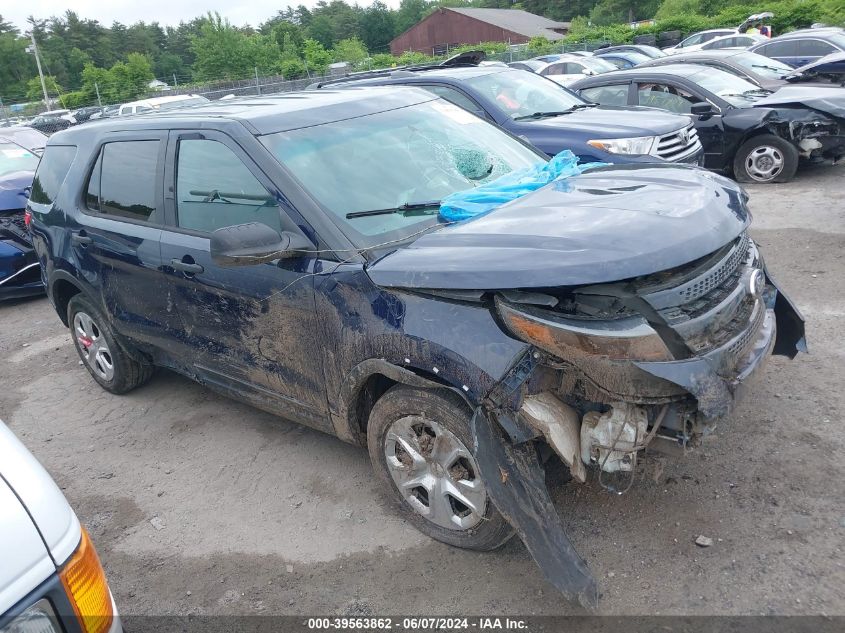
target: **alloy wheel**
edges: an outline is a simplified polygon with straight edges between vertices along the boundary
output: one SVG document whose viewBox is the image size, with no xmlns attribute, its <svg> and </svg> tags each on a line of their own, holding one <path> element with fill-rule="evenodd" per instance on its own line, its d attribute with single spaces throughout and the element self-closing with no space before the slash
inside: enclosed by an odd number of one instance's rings
<svg viewBox="0 0 845 633">
<path fill-rule="evenodd" d="M 783 153 L 778 149 L 774 147 L 765 145 L 755 148 L 746 158 L 745 164 L 748 175 L 754 180 L 760 182 L 769 182 L 776 178 L 783 170 L 785 162 Z"/>
<path fill-rule="evenodd" d="M 84 312 L 77 312 L 73 319 L 73 328 L 82 357 L 93 373 L 105 381 L 110 382 L 114 376 L 114 361 L 110 350 L 101 330 L 91 316 Z"/>
</svg>

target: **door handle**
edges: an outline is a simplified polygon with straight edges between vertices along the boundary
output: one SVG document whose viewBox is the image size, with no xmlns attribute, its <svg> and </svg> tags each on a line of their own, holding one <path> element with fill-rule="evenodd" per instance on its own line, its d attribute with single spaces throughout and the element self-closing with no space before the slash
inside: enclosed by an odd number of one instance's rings
<svg viewBox="0 0 845 633">
<path fill-rule="evenodd" d="M 82 232 L 78 233 L 74 233 L 71 237 L 72 241 L 84 247 L 90 245 L 93 241 L 91 237 L 89 237 Z"/>
<path fill-rule="evenodd" d="M 204 272 L 204 268 L 201 264 L 191 263 L 185 262 L 179 259 L 173 258 L 170 263 L 175 270 L 179 270 L 183 272 L 193 274 L 200 273 Z"/>
</svg>

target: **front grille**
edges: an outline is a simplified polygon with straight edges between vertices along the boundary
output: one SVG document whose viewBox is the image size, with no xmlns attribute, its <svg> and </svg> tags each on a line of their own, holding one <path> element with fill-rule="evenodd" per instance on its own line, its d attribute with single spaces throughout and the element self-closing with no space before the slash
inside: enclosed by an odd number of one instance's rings
<svg viewBox="0 0 845 633">
<path fill-rule="evenodd" d="M 754 320 L 750 327 L 727 348 L 727 353 L 731 360 L 736 361 L 740 360 L 748 351 L 750 347 L 756 339 L 764 322 L 766 311 L 762 308 L 757 310 Z"/>
<path fill-rule="evenodd" d="M 749 245 L 749 239 L 746 232 L 741 238 L 735 249 L 717 266 L 704 275 L 686 284 L 678 289 L 678 295 L 689 303 L 705 295 L 722 284 L 726 279 L 734 273 L 739 265 L 746 257 Z"/>
<path fill-rule="evenodd" d="M 658 157 L 671 162 L 680 162 L 685 160 L 694 154 L 702 147 L 695 128 L 691 123 L 685 128 L 672 133 L 661 136 L 658 141 L 655 153 Z"/>
</svg>

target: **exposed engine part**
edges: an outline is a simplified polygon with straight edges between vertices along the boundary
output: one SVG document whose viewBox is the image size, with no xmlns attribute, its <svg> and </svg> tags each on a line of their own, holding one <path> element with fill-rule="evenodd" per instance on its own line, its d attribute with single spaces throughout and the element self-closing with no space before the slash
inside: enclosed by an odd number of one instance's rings
<svg viewBox="0 0 845 633">
<path fill-rule="evenodd" d="M 815 138 L 806 138 L 799 141 L 797 144 L 799 148 L 799 153 L 802 157 L 809 158 L 814 151 L 823 148 L 823 144 Z"/>
<path fill-rule="evenodd" d="M 581 459 L 586 464 L 598 465 L 603 472 L 632 472 L 636 459 L 636 453 L 647 434 L 648 416 L 645 408 L 627 403 L 616 403 L 607 413 L 601 413 L 592 411 L 585 414 L 581 425 Z"/>
<path fill-rule="evenodd" d="M 580 422 L 578 413 L 548 391 L 529 396 L 524 401 L 520 413 L 524 420 L 531 426 L 541 432 L 563 462 L 567 464 L 574 479 L 582 483 L 586 481 L 586 469 L 580 458 Z"/>
</svg>

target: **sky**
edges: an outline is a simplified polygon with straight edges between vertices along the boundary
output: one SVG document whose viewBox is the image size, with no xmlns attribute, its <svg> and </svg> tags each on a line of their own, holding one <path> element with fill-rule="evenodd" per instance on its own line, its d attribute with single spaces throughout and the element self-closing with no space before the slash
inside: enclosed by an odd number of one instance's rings
<svg viewBox="0 0 845 633">
<path fill-rule="evenodd" d="M 210 11 L 217 11 L 234 25 L 241 26 L 247 23 L 255 27 L 289 5 L 297 6 L 301 4 L 310 7 L 316 4 L 315 0 L 219 0 L 10 0 L 0 0 L 0 14 L 23 31 L 26 27 L 26 18 L 30 15 L 43 19 L 62 14 L 69 9 L 74 11 L 82 18 L 95 19 L 107 27 L 115 20 L 127 25 L 139 21 L 151 22 L 156 21 L 163 26 L 178 24 L 180 20 L 186 21 Z M 398 6 L 399 0 L 384 0 L 386 5 L 394 8 Z M 357 0 L 363 7 L 371 4 L 370 0 Z"/>
</svg>

